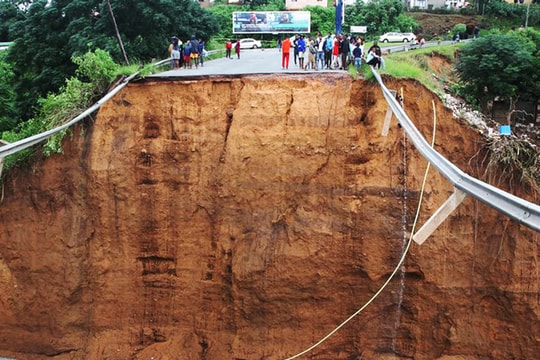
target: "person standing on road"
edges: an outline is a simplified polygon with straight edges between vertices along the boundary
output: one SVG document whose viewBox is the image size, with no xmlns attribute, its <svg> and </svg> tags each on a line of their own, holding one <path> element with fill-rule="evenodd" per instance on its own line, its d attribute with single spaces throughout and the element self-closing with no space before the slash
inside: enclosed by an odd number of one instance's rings
<svg viewBox="0 0 540 360">
<path fill-rule="evenodd" d="M 332 68 L 335 69 L 339 69 L 342 67 L 341 65 L 340 44 L 341 40 L 341 36 L 337 33 L 333 41 L 332 56 Z"/>
<path fill-rule="evenodd" d="M 326 68 L 327 69 L 331 69 L 332 57 L 333 44 L 333 40 L 331 34 L 332 33 L 328 33 L 327 37 L 325 38 L 323 48 L 324 46 L 324 64 Z"/>
<path fill-rule="evenodd" d="M 354 65 L 358 74 L 359 70 L 360 71 L 362 56 L 362 51 L 360 47 L 360 41 L 357 41 L 355 45 L 355 47 L 353 51 Z"/>
<path fill-rule="evenodd" d="M 177 50 L 178 42 L 178 40 L 176 36 L 172 36 L 170 40 L 171 40 L 168 49 L 168 51 L 170 55 L 171 60 L 170 67 L 172 69 L 176 69 L 178 65 L 175 60 L 176 60 L 175 55 L 175 50 Z"/>
<path fill-rule="evenodd" d="M 294 64 L 297 65 L 298 52 L 298 48 L 297 44 L 300 37 L 298 36 L 300 35 L 295 35 L 295 39 L 293 41 L 291 46 L 295 47 L 294 48 Z"/>
<path fill-rule="evenodd" d="M 232 47 L 232 43 L 230 39 L 228 39 L 225 45 L 226 51 L 226 58 L 232 59 L 231 53 Z"/>
<path fill-rule="evenodd" d="M 190 41 L 187 41 L 184 47 L 183 54 L 184 65 L 184 69 L 188 68 L 187 67 L 191 68 L 192 67 L 191 60 L 191 46 Z"/>
<path fill-rule="evenodd" d="M 324 42 L 322 37 L 319 33 L 317 40 L 317 47 L 316 64 L 316 68 L 321 70 L 324 69 L 324 62 L 325 64 L 324 55 Z"/>
<path fill-rule="evenodd" d="M 191 57 L 192 61 L 195 66 L 196 70 L 198 68 L 199 60 L 199 43 L 196 38 L 195 35 L 192 35 L 191 40 Z"/>
<path fill-rule="evenodd" d="M 317 66 L 315 60 L 317 53 L 317 44 L 315 40 L 310 37 L 312 36 L 308 37 L 307 47 L 308 61 L 305 67 L 305 70 L 308 70 L 310 67 L 313 71 L 317 69 Z"/>
<path fill-rule="evenodd" d="M 203 40 L 199 39 L 199 43 L 198 47 L 199 57 L 200 66 L 203 67 L 204 61 L 204 56 L 203 56 L 206 50 L 205 49 L 205 44 Z"/>
<path fill-rule="evenodd" d="M 343 70 L 347 70 L 348 62 L 348 58 L 350 51 L 350 45 L 349 40 L 347 35 L 342 35 L 342 39 L 340 45 L 341 65 L 341 69 Z"/>
<path fill-rule="evenodd" d="M 289 65 L 290 53 L 291 43 L 290 39 L 287 37 L 283 40 L 282 45 L 282 69 L 288 69 Z"/>
<path fill-rule="evenodd" d="M 297 42 L 298 55 L 299 65 L 300 69 L 304 69 L 304 61 L 306 49 L 306 43 L 303 35 L 301 35 Z"/>
<path fill-rule="evenodd" d="M 235 45 L 235 53 L 237 54 L 237 58 L 240 59 L 240 42 L 238 38 Z"/>
</svg>

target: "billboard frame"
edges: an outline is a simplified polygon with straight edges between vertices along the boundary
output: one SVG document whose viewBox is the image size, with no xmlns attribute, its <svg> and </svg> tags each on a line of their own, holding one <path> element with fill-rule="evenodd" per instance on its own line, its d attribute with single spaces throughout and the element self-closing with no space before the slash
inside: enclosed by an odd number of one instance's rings
<svg viewBox="0 0 540 360">
<path fill-rule="evenodd" d="M 311 23 L 311 13 L 308 11 L 242 11 L 242 12 L 232 12 L 232 20 L 233 34 L 262 34 L 269 33 L 274 34 L 281 33 L 285 34 L 292 33 L 310 33 Z"/>
</svg>

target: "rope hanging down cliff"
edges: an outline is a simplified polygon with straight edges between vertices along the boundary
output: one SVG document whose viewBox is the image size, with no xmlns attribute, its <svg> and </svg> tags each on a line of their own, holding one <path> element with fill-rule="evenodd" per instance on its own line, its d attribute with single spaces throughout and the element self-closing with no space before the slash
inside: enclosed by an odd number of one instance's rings
<svg viewBox="0 0 540 360">
<path fill-rule="evenodd" d="M 404 262 L 404 261 L 412 243 L 412 239 L 415 232 L 416 225 L 419 217 L 428 174 L 431 164 L 429 161 L 424 174 L 419 199 L 415 216 L 408 241 L 400 259 L 391 274 L 377 291 L 366 303 L 329 333 L 317 342 L 308 348 L 297 354 L 287 358 L 284 360 L 291 360 L 299 358 L 299 357 L 308 353 L 319 346 L 333 335 L 351 320 L 359 314 L 377 298 L 384 290 L 399 270 Z M 431 145 L 433 147 L 435 140 L 436 126 L 437 120 L 436 115 L 435 104 L 432 100 L 434 117 L 433 124 L 433 129 Z"/>
</svg>

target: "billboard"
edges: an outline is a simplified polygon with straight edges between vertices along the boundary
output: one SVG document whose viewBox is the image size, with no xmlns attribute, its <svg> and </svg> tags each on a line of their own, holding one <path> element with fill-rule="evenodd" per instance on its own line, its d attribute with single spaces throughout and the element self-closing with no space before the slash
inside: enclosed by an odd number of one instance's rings
<svg viewBox="0 0 540 360">
<path fill-rule="evenodd" d="M 310 33 L 310 11 L 253 11 L 251 12 L 233 12 L 232 16 L 233 30 L 233 34 L 273 33 Z"/>
</svg>

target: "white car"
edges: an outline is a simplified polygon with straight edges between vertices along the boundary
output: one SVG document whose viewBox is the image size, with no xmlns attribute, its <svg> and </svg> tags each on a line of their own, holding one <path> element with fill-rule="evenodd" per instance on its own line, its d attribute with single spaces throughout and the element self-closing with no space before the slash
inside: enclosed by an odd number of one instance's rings
<svg viewBox="0 0 540 360">
<path fill-rule="evenodd" d="M 388 43 L 389 42 L 412 42 L 416 39 L 416 35 L 413 33 L 404 33 L 394 32 L 390 32 L 384 34 L 379 37 L 379 41 L 382 42 Z"/>
<path fill-rule="evenodd" d="M 240 45 L 240 49 L 253 49 L 262 48 L 262 46 L 261 41 L 250 38 L 239 39 Z M 233 42 L 233 49 L 234 49 L 236 45 L 236 41 L 234 44 Z"/>
</svg>

